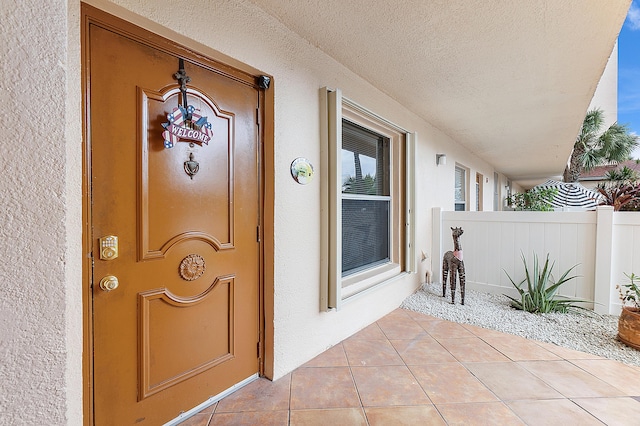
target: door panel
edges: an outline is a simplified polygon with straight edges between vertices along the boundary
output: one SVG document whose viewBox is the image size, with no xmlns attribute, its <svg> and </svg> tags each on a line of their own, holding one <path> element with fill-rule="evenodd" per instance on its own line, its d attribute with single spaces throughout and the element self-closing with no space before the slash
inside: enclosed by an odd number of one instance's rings
<svg viewBox="0 0 640 426">
<path fill-rule="evenodd" d="M 87 37 L 88 95 L 91 190 L 91 220 L 94 259 L 93 278 L 94 419 L 96 424 L 161 424 L 258 372 L 259 305 L 260 291 L 259 244 L 255 233 L 260 223 L 259 158 L 259 129 L 255 119 L 261 96 L 254 84 L 226 75 L 209 62 L 200 63 L 185 61 L 185 70 L 189 77 L 187 100 L 212 124 L 213 138 L 208 144 L 177 142 L 173 148 L 165 148 L 162 124 L 183 99 L 174 76 L 178 68 L 178 57 L 167 48 L 161 50 L 113 28 L 92 23 Z M 118 236 L 119 254 L 114 260 L 100 260 L 98 238 L 109 235 Z M 108 274 L 117 277 L 119 284 L 113 291 L 102 291 L 97 283 Z M 190 177 L 185 168 L 187 161 L 198 161 L 197 173 Z"/>
<path fill-rule="evenodd" d="M 139 201 L 143 251 L 140 256 L 144 259 L 162 256 L 175 240 L 193 229 L 197 229 L 211 237 L 210 243 L 216 250 L 233 248 L 233 229 L 234 207 L 233 198 L 235 192 L 232 166 L 235 162 L 234 141 L 235 118 L 233 113 L 221 111 L 201 92 L 192 88 L 188 91 L 188 102 L 198 109 L 202 115 L 208 118 L 215 136 L 212 144 L 192 147 L 185 143 L 180 143 L 168 150 L 164 148 L 162 138 L 158 138 L 164 129 L 158 124 L 166 120 L 166 105 L 177 105 L 179 101 L 177 88 L 164 93 L 141 89 L 139 95 L 141 114 L 143 118 Z M 184 163 L 189 157 L 190 152 L 203 165 L 193 179 L 185 179 Z M 156 117 L 154 125 L 145 126 L 145 117 Z M 167 216 L 178 216 L 185 221 L 166 221 Z M 255 99 L 248 101 L 248 108 L 255 108 Z M 241 134 L 241 138 L 253 138 L 255 134 Z M 196 203 L 204 208 L 198 211 L 192 208 Z M 174 201 L 170 204 L 164 202 L 167 198 Z M 174 183 L 170 186 L 166 185 L 167 180 Z M 241 118 L 251 120 L 251 116 Z"/>
<path fill-rule="evenodd" d="M 156 289 L 140 293 L 138 299 L 140 326 L 139 334 L 140 344 L 140 398 L 144 398 L 194 376 L 208 369 L 233 358 L 234 329 L 233 316 L 234 276 L 218 278 L 203 294 L 190 298 L 180 298 L 162 289 Z M 174 347 L 180 347 L 180 357 L 174 357 Z M 215 339 L 211 338 L 212 324 L 215 324 Z"/>
</svg>

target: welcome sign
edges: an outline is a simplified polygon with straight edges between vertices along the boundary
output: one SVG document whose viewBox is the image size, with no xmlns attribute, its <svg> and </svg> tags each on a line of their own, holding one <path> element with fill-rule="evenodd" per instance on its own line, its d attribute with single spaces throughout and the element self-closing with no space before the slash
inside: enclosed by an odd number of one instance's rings
<svg viewBox="0 0 640 426">
<path fill-rule="evenodd" d="M 162 124 L 164 130 L 162 134 L 165 148 L 171 148 L 175 146 L 175 143 L 183 141 L 189 141 L 201 144 L 208 144 L 212 139 L 214 134 L 211 123 L 209 123 L 207 117 L 200 116 L 200 110 L 190 105 L 185 108 L 181 106 L 174 108 L 172 112 L 167 115 L 168 122 Z"/>
</svg>

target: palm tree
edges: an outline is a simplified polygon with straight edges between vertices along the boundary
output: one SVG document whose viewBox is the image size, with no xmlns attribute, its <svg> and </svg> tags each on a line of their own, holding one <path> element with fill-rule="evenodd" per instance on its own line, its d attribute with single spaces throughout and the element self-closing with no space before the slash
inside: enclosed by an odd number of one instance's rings
<svg viewBox="0 0 640 426">
<path fill-rule="evenodd" d="M 615 123 L 605 130 L 601 131 L 604 124 L 604 112 L 600 109 L 594 109 L 587 112 L 580 133 L 577 137 L 570 157 L 568 166 L 564 169 L 564 182 L 576 182 L 580 176 L 583 170 L 588 171 L 597 166 L 611 162 L 618 163 L 629 159 L 632 152 L 639 142 L 639 137 L 631 133 L 626 125 Z"/>
</svg>

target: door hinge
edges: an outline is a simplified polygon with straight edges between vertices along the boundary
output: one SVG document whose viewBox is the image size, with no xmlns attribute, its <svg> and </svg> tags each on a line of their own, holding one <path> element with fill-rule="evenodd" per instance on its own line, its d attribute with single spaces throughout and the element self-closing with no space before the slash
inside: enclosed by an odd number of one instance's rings
<svg viewBox="0 0 640 426">
<path fill-rule="evenodd" d="M 258 224 L 257 229 L 257 235 L 256 233 L 257 242 L 260 242 L 260 227 Z"/>
<path fill-rule="evenodd" d="M 257 343 L 257 358 L 260 359 L 262 358 L 261 347 L 261 343 L 259 340 Z"/>
<path fill-rule="evenodd" d="M 261 124 L 261 116 L 260 112 L 261 112 L 259 107 L 257 108 L 256 109 L 256 124 L 259 125 Z"/>
</svg>

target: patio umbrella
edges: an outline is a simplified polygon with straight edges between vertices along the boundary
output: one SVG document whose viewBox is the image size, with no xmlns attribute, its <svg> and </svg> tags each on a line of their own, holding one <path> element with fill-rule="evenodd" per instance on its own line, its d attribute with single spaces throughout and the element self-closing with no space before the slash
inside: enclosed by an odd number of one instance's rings
<svg viewBox="0 0 640 426">
<path fill-rule="evenodd" d="M 535 188 L 545 189 L 554 188 L 558 190 L 558 192 L 551 201 L 552 206 L 559 209 L 568 207 L 589 210 L 594 210 L 598 206 L 602 196 L 596 191 L 587 188 L 578 183 L 566 183 L 553 180 L 549 180 L 544 183 L 536 186 Z"/>
</svg>

